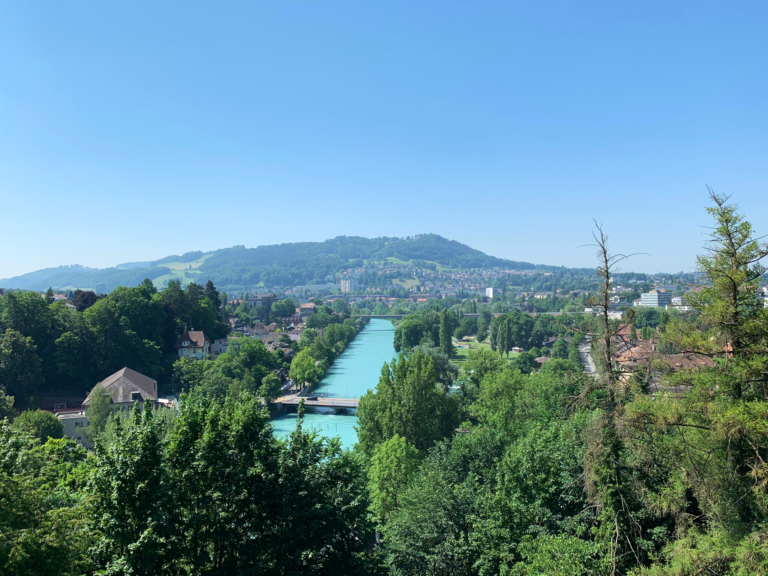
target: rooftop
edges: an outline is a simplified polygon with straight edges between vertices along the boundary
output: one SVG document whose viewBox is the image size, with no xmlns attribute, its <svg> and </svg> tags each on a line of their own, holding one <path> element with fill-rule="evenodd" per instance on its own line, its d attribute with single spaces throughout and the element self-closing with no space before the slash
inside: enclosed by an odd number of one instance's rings
<svg viewBox="0 0 768 576">
<path fill-rule="evenodd" d="M 98 384 L 110 392 L 111 392 L 111 402 L 116 404 L 133 402 L 132 393 L 139 392 L 142 401 L 148 400 L 152 401 L 157 398 L 157 382 L 152 379 L 129 368 L 126 367 L 108 377 Z M 83 405 L 88 405 L 93 391 L 92 391 L 83 403 Z"/>
</svg>

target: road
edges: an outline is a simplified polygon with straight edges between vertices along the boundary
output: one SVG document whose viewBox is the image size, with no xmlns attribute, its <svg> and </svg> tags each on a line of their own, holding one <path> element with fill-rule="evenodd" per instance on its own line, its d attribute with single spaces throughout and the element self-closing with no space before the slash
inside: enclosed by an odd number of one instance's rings
<svg viewBox="0 0 768 576">
<path fill-rule="evenodd" d="M 597 376 L 597 372 L 595 364 L 593 360 L 590 355 L 591 340 L 587 337 L 579 346 L 579 350 L 580 358 L 584 367 L 584 372 L 593 376 Z"/>
</svg>

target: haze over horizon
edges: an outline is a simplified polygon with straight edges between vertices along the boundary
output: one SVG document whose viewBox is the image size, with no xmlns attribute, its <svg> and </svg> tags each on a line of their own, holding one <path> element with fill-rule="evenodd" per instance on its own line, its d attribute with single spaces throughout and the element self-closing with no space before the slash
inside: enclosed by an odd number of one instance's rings
<svg viewBox="0 0 768 576">
<path fill-rule="evenodd" d="M 429 231 L 498 257 L 541 264 L 592 268 L 591 232 L 594 218 L 605 226 L 615 252 L 649 252 L 626 263 L 622 269 L 646 272 L 691 271 L 708 227 L 706 184 L 733 197 L 759 233 L 767 233 L 765 156 L 768 149 L 766 17 L 768 6 L 761 2 L 684 4 L 551 1 L 534 5 L 506 2 L 435 2 L 231 3 L 226 10 L 200 2 L 161 6 L 149 2 L 109 5 L 88 0 L 76 4 L 7 2 L 0 5 L 0 196 L 2 209 L 0 279 L 68 263 L 100 268 L 198 250 L 324 240 L 338 236 L 410 236 Z"/>
</svg>

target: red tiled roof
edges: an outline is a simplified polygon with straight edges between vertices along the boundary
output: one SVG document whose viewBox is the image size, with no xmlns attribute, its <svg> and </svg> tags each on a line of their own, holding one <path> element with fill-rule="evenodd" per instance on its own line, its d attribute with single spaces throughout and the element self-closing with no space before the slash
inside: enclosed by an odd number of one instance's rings
<svg viewBox="0 0 768 576">
<path fill-rule="evenodd" d="M 185 328 L 184 331 L 177 341 L 176 348 L 203 348 L 208 340 L 203 331 L 190 331 Z M 186 346 L 182 343 L 189 342 Z"/>
</svg>

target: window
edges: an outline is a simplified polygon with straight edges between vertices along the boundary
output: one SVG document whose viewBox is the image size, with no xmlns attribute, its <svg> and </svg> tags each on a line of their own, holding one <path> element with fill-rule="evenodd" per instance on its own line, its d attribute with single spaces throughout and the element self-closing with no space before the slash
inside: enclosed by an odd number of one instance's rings
<svg viewBox="0 0 768 576">
<path fill-rule="evenodd" d="M 131 401 L 136 402 L 134 401 L 139 401 L 141 400 L 141 396 L 140 392 L 136 391 L 132 391 L 131 394 Z"/>
<path fill-rule="evenodd" d="M 182 344 L 182 346 L 187 347 L 185 346 L 189 346 L 190 342 L 188 341 L 183 341 Z"/>
</svg>

